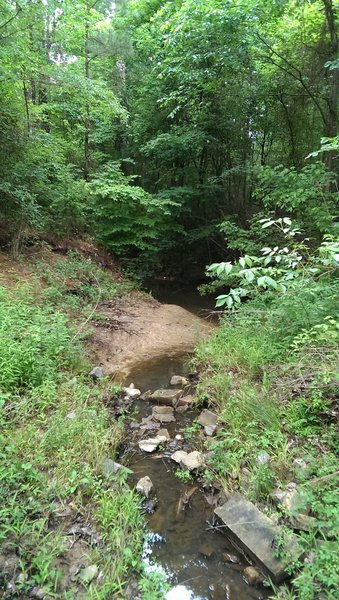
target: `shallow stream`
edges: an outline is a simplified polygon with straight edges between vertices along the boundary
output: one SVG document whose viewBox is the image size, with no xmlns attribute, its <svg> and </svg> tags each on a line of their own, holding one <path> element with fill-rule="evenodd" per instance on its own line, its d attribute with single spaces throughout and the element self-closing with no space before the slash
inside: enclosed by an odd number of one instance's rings
<svg viewBox="0 0 339 600">
<path fill-rule="evenodd" d="M 186 483 L 180 480 L 175 474 L 178 467 L 169 457 L 176 449 L 194 450 L 183 431 L 190 425 L 199 412 L 192 410 L 183 413 L 175 411 L 176 422 L 162 425 L 169 431 L 171 439 L 163 449 L 149 454 L 137 449 L 135 424 L 152 413 L 152 404 L 144 400 L 136 401 L 136 413 L 132 416 L 131 443 L 128 465 L 134 472 L 133 481 L 135 485 L 139 479 L 147 475 L 153 482 L 157 506 L 153 514 L 147 515 L 149 534 L 144 554 L 150 569 L 160 567 L 166 572 L 171 588 L 166 597 L 169 600 L 246 600 L 268 598 L 268 592 L 264 588 L 258 589 L 249 586 L 245 583 L 242 572 L 248 564 L 242 554 L 234 548 L 224 533 L 214 526 L 213 512 L 215 507 L 213 500 L 219 491 L 212 488 L 203 488 L 196 480 Z M 142 391 L 168 388 L 171 375 L 184 375 L 188 357 L 182 354 L 179 347 L 176 356 L 147 361 L 131 373 L 127 383 L 133 382 Z M 155 436 L 157 432 L 147 431 L 142 437 L 147 438 Z M 185 307 L 196 313 L 198 304 L 188 306 L 187 302 Z M 182 435 L 182 440 L 176 442 L 175 435 Z"/>
</svg>

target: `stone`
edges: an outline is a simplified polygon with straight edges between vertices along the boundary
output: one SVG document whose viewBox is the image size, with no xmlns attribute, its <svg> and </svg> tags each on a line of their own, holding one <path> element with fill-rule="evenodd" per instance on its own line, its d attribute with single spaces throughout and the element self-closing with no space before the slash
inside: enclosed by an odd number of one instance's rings
<svg viewBox="0 0 339 600">
<path fill-rule="evenodd" d="M 207 409 L 204 409 L 200 414 L 198 418 L 198 420 L 199 424 L 203 426 L 203 427 L 216 426 L 218 418 L 216 414 L 211 411 Z"/>
<path fill-rule="evenodd" d="M 177 375 L 173 375 L 170 381 L 170 385 L 172 386 L 176 386 L 183 387 L 187 386 L 189 383 L 188 379 L 182 376 Z"/>
<path fill-rule="evenodd" d="M 99 571 L 97 565 L 93 564 L 85 568 L 81 570 L 78 576 L 79 579 L 83 584 L 88 585 L 97 577 Z"/>
<path fill-rule="evenodd" d="M 160 443 L 160 441 L 156 438 L 148 438 L 150 439 L 140 440 L 138 443 L 139 448 L 144 451 L 147 452 L 151 452 L 155 451 L 158 447 Z"/>
<path fill-rule="evenodd" d="M 145 401 L 149 399 L 149 397 L 151 394 L 152 393 L 151 390 L 147 390 L 147 391 L 143 393 L 140 397 L 140 399 Z"/>
<path fill-rule="evenodd" d="M 256 463 L 259 465 L 264 465 L 269 463 L 271 459 L 271 457 L 266 451 L 263 451 L 259 452 L 256 458 Z"/>
<path fill-rule="evenodd" d="M 169 440 L 171 439 L 169 433 L 167 429 L 159 429 L 157 436 L 161 436 L 165 438 L 166 438 L 167 441 L 171 441 Z"/>
<path fill-rule="evenodd" d="M 226 553 L 226 552 L 222 554 L 222 557 L 225 562 L 229 562 L 234 564 L 238 564 L 241 562 L 239 557 L 237 555 L 230 553 Z"/>
<path fill-rule="evenodd" d="M 286 572 L 287 567 L 303 555 L 298 543 L 297 537 L 293 535 L 285 539 L 283 537 L 283 531 L 277 526 L 253 504 L 243 497 L 240 493 L 236 493 L 222 506 L 215 509 L 215 513 L 225 525 L 226 532 L 253 560 L 257 562 L 264 571 L 272 578 L 273 582 L 278 583 L 288 576 Z M 275 540 L 280 540 L 284 539 L 284 558 L 277 558 L 275 555 Z"/>
<path fill-rule="evenodd" d="M 271 496 L 273 500 L 282 507 L 288 513 L 297 513 L 301 512 L 306 513 L 308 512 L 307 505 L 307 498 L 305 494 L 304 494 L 296 488 L 285 490 L 281 490 L 279 489 L 275 490 Z"/>
<path fill-rule="evenodd" d="M 68 382 L 71 387 L 75 387 L 77 384 L 77 377 L 74 377 Z"/>
<path fill-rule="evenodd" d="M 139 426 L 141 430 L 151 430 L 159 428 L 160 426 L 159 422 L 157 422 L 153 421 L 152 416 L 148 416 L 150 417 L 143 418 Z"/>
<path fill-rule="evenodd" d="M 290 517 L 289 521 L 293 529 L 309 532 L 315 530 L 317 526 L 317 519 L 311 516 L 301 513 Z"/>
<path fill-rule="evenodd" d="M 176 406 L 179 398 L 182 394 L 182 390 L 162 389 L 158 389 L 149 396 L 148 400 L 159 403 L 163 405 L 170 406 Z"/>
<path fill-rule="evenodd" d="M 103 378 L 104 376 L 104 372 L 102 368 L 100 367 L 95 367 L 90 371 L 89 376 L 91 377 L 95 380 L 98 380 Z"/>
<path fill-rule="evenodd" d="M 136 485 L 136 491 L 138 492 L 147 498 L 148 498 L 154 487 L 152 482 L 149 476 L 145 476 L 138 481 Z"/>
<path fill-rule="evenodd" d="M 307 465 L 305 461 L 301 458 L 295 458 L 293 461 L 293 463 L 294 467 L 298 470 L 305 470 L 307 467 Z"/>
<path fill-rule="evenodd" d="M 34 598 L 38 600 L 43 600 L 46 596 L 46 592 L 43 588 L 36 586 L 34 586 L 31 590 L 29 594 L 29 597 Z"/>
<path fill-rule="evenodd" d="M 196 398 L 195 397 L 191 395 L 186 395 L 188 396 L 183 396 L 179 398 L 176 405 L 178 410 L 180 409 L 184 409 L 186 410 L 192 406 L 196 400 Z"/>
<path fill-rule="evenodd" d="M 264 578 L 262 574 L 259 570 L 252 566 L 249 566 L 244 569 L 243 574 L 245 580 L 248 585 L 256 585 L 260 583 L 264 580 Z"/>
<path fill-rule="evenodd" d="M 287 489 L 292 490 L 297 488 L 297 484 L 296 483 L 292 481 L 293 482 L 289 482 L 287 485 Z"/>
<path fill-rule="evenodd" d="M 189 471 L 201 468 L 204 464 L 204 457 L 202 453 L 197 451 L 194 451 L 190 453 L 181 450 L 177 450 L 174 454 L 171 455 L 171 459 L 178 463 L 182 469 L 188 469 Z"/>
<path fill-rule="evenodd" d="M 75 411 L 70 411 L 72 412 L 69 412 L 66 416 L 67 419 L 74 420 L 76 417 L 77 416 Z"/>
<path fill-rule="evenodd" d="M 204 428 L 205 434 L 210 437 L 213 436 L 216 431 L 217 428 L 216 425 L 206 425 Z"/>
<path fill-rule="evenodd" d="M 123 390 L 126 394 L 127 395 L 127 399 L 133 399 L 137 398 L 141 396 L 141 391 L 136 388 L 135 387 L 133 383 L 131 383 L 129 387 L 124 387 Z"/>
<path fill-rule="evenodd" d="M 119 463 L 115 462 L 111 459 L 105 456 L 102 460 L 101 467 L 103 474 L 108 477 L 117 473 L 122 469 L 130 474 L 134 473 L 133 472 L 132 470 Z"/>
<path fill-rule="evenodd" d="M 174 411 L 172 407 L 162 406 L 154 406 L 152 412 L 152 418 L 161 423 L 167 423 L 174 422 L 175 418 L 173 413 Z"/>
<path fill-rule="evenodd" d="M 176 436 L 175 434 L 175 440 L 179 441 L 182 440 L 182 436 L 181 434 L 177 434 Z"/>
</svg>

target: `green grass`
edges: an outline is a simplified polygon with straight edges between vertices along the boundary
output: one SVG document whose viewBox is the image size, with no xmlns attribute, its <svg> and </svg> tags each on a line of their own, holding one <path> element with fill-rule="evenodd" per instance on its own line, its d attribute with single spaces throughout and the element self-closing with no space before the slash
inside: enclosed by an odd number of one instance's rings
<svg viewBox="0 0 339 600">
<path fill-rule="evenodd" d="M 334 284 L 330 281 L 314 284 L 312 289 L 294 290 L 293 295 L 277 299 L 267 297 L 250 302 L 238 312 L 225 318 L 220 328 L 209 340 L 202 343 L 196 351 L 195 366 L 200 372 L 199 394 L 201 399 L 209 402 L 218 413 L 221 429 L 209 449 L 214 451 L 209 466 L 212 474 L 220 480 L 228 493 L 238 490 L 260 506 L 265 505 L 286 525 L 286 515 L 278 512 L 271 500 L 271 493 L 276 488 L 285 488 L 289 481 L 297 482 L 307 497 L 312 516 L 317 519 L 316 532 L 300 534 L 301 544 L 314 561 L 298 567 L 294 581 L 294 593 L 300 600 L 314 600 L 320 592 L 330 600 L 336 597 L 339 581 L 333 558 L 339 531 L 339 503 L 334 491 L 338 484 L 337 469 L 338 432 L 331 418 L 337 395 L 337 345 L 339 340 L 338 305 L 334 298 Z M 293 462 L 294 458 L 302 458 L 308 467 L 304 470 L 298 470 Z M 265 464 L 258 464 L 258 454 L 264 451 L 269 454 L 270 460 Z M 276 591 L 276 598 L 288 598 L 288 591 Z M 310 482 L 322 477 L 319 487 L 313 488 Z"/>
<path fill-rule="evenodd" d="M 140 580 L 141 587 L 149 590 L 149 598 L 161 598 L 159 583 L 144 573 L 141 558 L 144 535 L 144 523 L 137 498 L 127 485 L 125 471 L 109 479 L 103 474 L 101 464 L 104 456 L 114 459 L 123 434 L 123 421 L 110 421 L 102 397 L 116 393 L 116 387 L 105 380 L 95 385 L 87 375 L 90 367 L 86 362 L 74 310 L 86 305 L 89 315 L 96 304 L 99 287 L 101 299 L 116 297 L 131 289 L 129 284 L 115 283 L 111 277 L 88 260 L 72 254 L 69 258 L 56 261 L 53 266 L 40 263 L 36 270 L 44 272 L 44 286 L 39 285 L 38 275 L 32 277 L 32 285 L 18 286 L 10 290 L 0 288 L 0 556 L 9 556 L 16 561 L 17 594 L 24 596 L 35 586 L 42 587 L 49 598 L 64 598 L 68 600 L 78 597 L 79 589 L 76 583 L 65 592 L 60 592 L 60 559 L 67 556 L 68 541 L 63 524 L 51 527 L 61 507 L 68 507 L 74 523 L 78 515 L 97 530 L 104 544 L 89 549 L 85 564 L 96 564 L 103 574 L 99 583 L 94 581 L 86 590 L 86 598 L 123 598 L 126 584 L 132 576 Z M 0 588 L 5 589 L 13 574 L 9 568 L 0 574 Z M 70 275 L 77 294 L 70 297 L 68 283 Z M 88 280 L 92 272 L 96 286 Z M 75 386 L 71 380 L 75 375 L 77 379 Z"/>
</svg>

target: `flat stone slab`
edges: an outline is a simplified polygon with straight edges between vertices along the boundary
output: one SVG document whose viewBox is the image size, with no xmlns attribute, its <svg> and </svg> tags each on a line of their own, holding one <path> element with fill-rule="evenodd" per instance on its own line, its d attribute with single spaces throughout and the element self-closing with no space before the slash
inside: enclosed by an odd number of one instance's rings
<svg viewBox="0 0 339 600">
<path fill-rule="evenodd" d="M 196 400 L 196 398 L 195 397 L 191 395 L 186 395 L 188 396 L 183 396 L 178 399 L 176 407 L 183 407 L 186 409 L 190 408 L 194 403 Z"/>
<path fill-rule="evenodd" d="M 175 418 L 173 414 L 173 409 L 172 407 L 164 406 L 154 406 L 152 412 L 152 418 L 161 423 L 167 423 L 174 422 Z"/>
<path fill-rule="evenodd" d="M 198 423 L 205 427 L 216 426 L 218 418 L 216 414 L 211 411 L 207 409 L 204 409 L 200 414 L 198 418 Z"/>
<path fill-rule="evenodd" d="M 179 398 L 182 394 L 182 390 L 172 389 L 160 389 L 155 391 L 149 396 L 148 400 L 150 401 L 157 402 L 164 405 L 171 406 L 176 406 Z"/>
<path fill-rule="evenodd" d="M 241 546 L 252 559 L 258 563 L 269 575 L 275 583 L 278 583 L 288 576 L 286 569 L 290 563 L 301 557 L 302 553 L 296 536 L 292 535 L 284 539 L 284 559 L 278 559 L 275 555 L 275 549 L 276 543 L 282 541 L 282 530 L 277 526 L 253 504 L 237 492 L 222 506 L 216 509 L 215 513 L 225 525 L 227 533 Z"/>
<path fill-rule="evenodd" d="M 170 381 L 170 385 L 172 386 L 183 387 L 187 386 L 189 383 L 188 379 L 182 376 L 178 375 L 173 375 Z"/>
</svg>

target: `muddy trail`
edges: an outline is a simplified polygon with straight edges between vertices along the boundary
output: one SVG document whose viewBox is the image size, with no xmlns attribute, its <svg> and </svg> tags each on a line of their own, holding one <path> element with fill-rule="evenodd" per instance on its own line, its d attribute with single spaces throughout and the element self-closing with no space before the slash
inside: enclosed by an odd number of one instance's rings
<svg viewBox="0 0 339 600">
<path fill-rule="evenodd" d="M 240 549 L 236 549 L 223 532 L 223 528 L 215 521 L 214 508 L 226 501 L 222 490 L 206 483 L 202 476 L 203 468 L 188 470 L 171 458 L 175 452 L 183 451 L 189 454 L 193 452 L 208 460 L 208 446 L 213 440 L 200 425 L 195 425 L 201 411 L 190 404 L 194 393 L 194 376 L 189 374 L 188 360 L 196 339 L 206 336 L 206 326 L 210 331 L 211 325 L 194 315 L 195 335 L 192 339 L 192 314 L 199 310 L 199 302 L 195 296 L 193 305 L 185 306 L 185 310 L 171 305 L 162 305 L 162 312 L 169 306 L 167 313 L 168 342 L 173 330 L 172 316 L 179 308 L 181 321 L 180 341 L 167 355 L 163 351 L 164 341 L 154 345 L 161 349 L 159 357 L 151 353 L 131 367 L 124 384 L 128 386 L 132 382 L 144 395 L 131 403 L 126 424 L 128 433 L 119 459 L 134 472 L 130 481 L 138 488 L 138 483 L 141 479 L 141 493 L 145 496 L 143 504 L 149 531 L 144 549 L 144 558 L 150 570 L 162 570 L 166 575 L 171 589 L 165 597 L 169 600 L 245 600 L 267 598 L 269 593 L 261 584 L 258 588 L 247 584 L 244 572 L 249 564 Z M 174 395 L 183 385 L 170 385 L 172 376 L 186 376 L 187 380 L 181 393 L 181 399 L 174 409 L 172 398 L 151 398 L 148 393 L 161 389 L 171 390 Z M 156 442 L 157 436 L 161 436 L 161 444 Z M 163 327 L 162 336 L 167 331 Z"/>
</svg>

